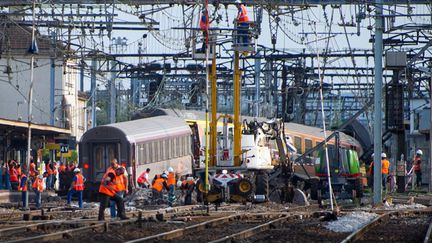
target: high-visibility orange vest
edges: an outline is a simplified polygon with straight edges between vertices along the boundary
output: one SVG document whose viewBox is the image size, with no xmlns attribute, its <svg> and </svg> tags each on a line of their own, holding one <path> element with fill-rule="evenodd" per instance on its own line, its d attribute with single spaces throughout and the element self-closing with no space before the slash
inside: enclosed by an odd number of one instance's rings
<svg viewBox="0 0 432 243">
<path fill-rule="evenodd" d="M 242 23 L 249 22 L 249 19 L 246 8 L 245 7 L 242 3 L 240 6 L 241 10 L 239 12 L 237 20 L 238 23 Z"/>
<path fill-rule="evenodd" d="M 27 181 L 25 182 L 23 187 L 21 187 L 21 180 L 18 186 L 18 190 L 24 192 L 28 191 L 27 190 Z M 28 178 L 27 177 L 24 173 L 21 178 L 22 181 L 24 178 Z"/>
<path fill-rule="evenodd" d="M 56 164 L 54 164 L 53 167 L 53 174 L 56 175 L 58 174 L 56 173 L 58 173 Z"/>
<path fill-rule="evenodd" d="M 124 174 L 122 175 L 117 176 L 116 174 L 116 180 L 115 178 L 117 190 L 120 191 L 124 191 L 126 190 L 125 175 Z"/>
<path fill-rule="evenodd" d="M 420 172 L 421 170 L 421 158 L 416 156 L 414 160 L 414 169 L 413 167 L 414 172 Z"/>
<path fill-rule="evenodd" d="M 33 183 L 32 188 L 35 189 L 40 192 L 43 192 L 43 179 L 37 178 L 36 179 Z"/>
<path fill-rule="evenodd" d="M 168 175 L 167 185 L 169 186 L 172 185 L 176 185 L 176 180 L 175 173 L 173 172 L 169 172 Z"/>
<path fill-rule="evenodd" d="M 147 171 L 145 171 L 138 177 L 137 182 L 139 184 L 144 184 L 146 181 L 148 184 L 148 181 L 146 177 L 146 174 L 148 177 L 148 175 Z"/>
<path fill-rule="evenodd" d="M 206 16 L 204 15 L 206 14 L 202 14 L 202 15 L 200 19 L 200 29 L 202 30 L 206 30 L 208 25 L 208 21 Z"/>
<path fill-rule="evenodd" d="M 18 177 L 17 170 L 13 167 L 12 167 L 9 172 L 10 176 L 10 182 L 18 182 Z"/>
<path fill-rule="evenodd" d="M 66 166 L 64 165 L 60 165 L 59 168 L 59 172 L 65 172 L 66 170 Z"/>
<path fill-rule="evenodd" d="M 48 175 L 52 175 L 53 174 L 53 170 L 50 168 L 50 164 L 52 163 L 48 163 L 47 165 L 46 163 L 46 173 L 47 171 Z"/>
<path fill-rule="evenodd" d="M 116 175 L 115 169 L 113 169 L 110 165 L 107 170 L 104 176 L 104 179 L 109 173 L 113 173 L 115 176 L 115 189 L 118 191 L 124 191 L 126 190 L 125 181 L 126 179 L 123 177 L 125 176 L 124 174 L 119 176 Z"/>
<path fill-rule="evenodd" d="M 159 178 L 157 179 L 156 179 L 152 186 L 152 188 L 159 192 L 161 192 L 163 188 L 164 179 L 163 178 Z"/>
<path fill-rule="evenodd" d="M 117 193 L 116 186 L 115 182 L 110 182 L 112 181 L 107 182 L 105 181 L 106 177 L 105 176 L 102 180 L 101 184 L 99 188 L 99 192 L 108 196 L 111 197 L 115 195 Z"/>
<path fill-rule="evenodd" d="M 82 174 L 79 173 L 75 175 L 76 179 L 73 189 L 76 191 L 83 191 L 84 189 L 84 178 Z"/>
<path fill-rule="evenodd" d="M 194 184 L 194 181 L 192 180 L 183 180 L 182 183 L 181 187 L 184 188 L 186 187 L 186 185 L 190 186 Z"/>
<path fill-rule="evenodd" d="M 30 177 L 34 177 L 36 174 L 36 167 L 34 162 L 33 161 L 30 165 L 29 172 Z"/>
<path fill-rule="evenodd" d="M 387 174 L 389 173 L 389 169 L 390 163 L 387 159 L 383 159 L 382 162 L 381 168 L 382 170 L 382 174 Z"/>
<path fill-rule="evenodd" d="M 19 167 L 15 170 L 17 170 L 17 175 L 20 176 L 22 175 L 22 172 L 21 167 Z"/>
</svg>

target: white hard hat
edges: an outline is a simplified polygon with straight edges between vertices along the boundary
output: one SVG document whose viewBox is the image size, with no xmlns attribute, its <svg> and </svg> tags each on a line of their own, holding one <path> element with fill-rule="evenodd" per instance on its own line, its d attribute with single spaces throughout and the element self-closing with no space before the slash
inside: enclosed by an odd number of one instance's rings
<svg viewBox="0 0 432 243">
<path fill-rule="evenodd" d="M 383 158 L 387 158 L 387 157 L 386 153 L 382 153 L 381 156 Z"/>
<path fill-rule="evenodd" d="M 241 0 L 235 0 L 235 4 L 241 4 L 242 3 Z"/>
<path fill-rule="evenodd" d="M 416 152 L 417 155 L 423 155 L 423 154 L 422 150 L 418 149 Z"/>
<path fill-rule="evenodd" d="M 163 178 L 168 178 L 167 174 L 164 173 L 160 176 Z"/>
<path fill-rule="evenodd" d="M 222 174 L 227 174 L 229 172 L 226 170 L 222 170 Z"/>
<path fill-rule="evenodd" d="M 174 171 L 172 167 L 169 167 L 168 170 L 168 172 L 173 172 Z"/>
<path fill-rule="evenodd" d="M 192 177 L 187 177 L 186 180 L 191 181 L 195 179 Z"/>
<path fill-rule="evenodd" d="M 374 153 L 372 153 L 371 157 L 374 157 Z"/>
<path fill-rule="evenodd" d="M 75 173 L 79 173 L 80 171 L 80 169 L 78 168 L 76 168 L 72 171 Z"/>
</svg>

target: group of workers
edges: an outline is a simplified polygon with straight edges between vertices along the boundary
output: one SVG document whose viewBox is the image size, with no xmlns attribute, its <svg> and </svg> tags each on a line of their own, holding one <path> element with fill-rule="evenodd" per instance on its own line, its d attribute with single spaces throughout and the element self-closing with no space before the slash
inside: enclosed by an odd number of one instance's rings
<svg viewBox="0 0 432 243">
<path fill-rule="evenodd" d="M 163 196 L 164 188 L 168 193 L 168 205 L 171 207 L 176 199 L 175 194 L 175 188 L 177 187 L 181 189 L 184 193 L 184 204 L 188 205 L 192 204 L 192 194 L 194 190 L 195 186 L 195 179 L 191 176 L 185 176 L 177 180 L 178 177 L 174 171 L 173 167 L 169 167 L 167 171 L 165 171 L 161 174 L 156 174 L 150 183 L 149 176 L 150 168 L 148 168 L 137 178 L 137 182 L 140 187 L 145 188 L 152 188 L 152 199 L 153 203 L 159 203 L 163 200 Z"/>
<path fill-rule="evenodd" d="M 50 166 L 51 161 L 45 164 L 48 167 L 50 167 L 51 171 L 46 171 L 42 174 L 39 173 L 33 160 L 32 160 L 30 164 L 29 169 L 28 178 L 26 173 L 22 173 L 19 179 L 18 187 L 18 191 L 22 191 L 22 205 L 23 209 L 29 209 L 26 207 L 28 198 L 27 193 L 30 186 L 35 193 L 35 198 L 36 208 L 41 208 L 41 195 L 44 190 L 54 189 L 54 185 L 55 181 L 53 178 L 56 174 L 56 169 L 54 166 Z M 72 170 L 74 175 L 70 186 L 67 195 L 67 202 L 69 206 L 71 204 L 72 196 L 76 194 L 78 195 L 79 207 L 83 209 L 83 199 L 82 194 L 83 194 L 85 178 L 81 175 L 81 170 L 75 167 L 68 167 Z M 47 180 L 44 183 L 44 177 Z"/>
<path fill-rule="evenodd" d="M 125 213 L 124 197 L 128 194 L 129 183 L 128 180 L 128 174 L 123 166 L 119 165 L 118 161 L 115 158 L 110 161 L 110 166 L 105 173 L 102 179 L 99 189 L 99 193 L 100 205 L 99 209 L 98 220 L 105 220 L 105 210 L 110 203 L 110 209 L 111 217 L 114 218 L 118 216 L 121 219 L 128 219 Z M 150 168 L 147 168 L 137 179 L 137 184 L 142 188 L 152 189 L 152 199 L 153 203 L 162 203 L 164 188 L 168 193 L 168 205 L 172 207 L 175 200 L 176 200 L 175 191 L 176 186 L 185 191 L 185 205 L 189 205 L 192 204 L 192 193 L 195 187 L 195 181 L 193 177 L 189 176 L 181 180 L 177 181 L 177 176 L 172 167 L 169 167 L 168 170 L 154 176 L 154 177 L 150 182 Z"/>
<path fill-rule="evenodd" d="M 238 10 L 237 16 L 235 20 L 237 24 L 237 35 L 236 39 L 237 45 L 242 46 L 247 46 L 249 42 L 249 32 L 250 22 L 247 11 L 246 7 L 242 4 L 241 0 L 235 0 L 235 4 Z M 207 44 L 209 43 L 209 34 L 208 30 L 212 21 L 209 18 L 209 14 L 207 9 L 203 9 L 201 15 L 199 27 L 203 35 L 203 42 L 201 52 L 205 52 Z"/>
<path fill-rule="evenodd" d="M 422 184 L 422 163 L 421 158 L 423 154 L 422 150 L 418 149 L 416 152 L 412 161 L 412 174 L 414 175 L 412 178 L 413 188 L 416 187 L 421 188 Z M 390 165 L 390 163 L 387 157 L 387 153 L 382 153 L 381 156 L 381 166 L 382 182 L 382 186 L 385 192 L 386 190 L 387 192 L 387 183 L 392 180 L 392 177 L 389 177 Z M 373 186 L 374 165 L 374 161 L 372 161 L 369 166 L 368 174 L 369 178 L 369 185 Z M 374 154 L 373 153 L 372 156 L 372 160 L 374 156 Z"/>
</svg>

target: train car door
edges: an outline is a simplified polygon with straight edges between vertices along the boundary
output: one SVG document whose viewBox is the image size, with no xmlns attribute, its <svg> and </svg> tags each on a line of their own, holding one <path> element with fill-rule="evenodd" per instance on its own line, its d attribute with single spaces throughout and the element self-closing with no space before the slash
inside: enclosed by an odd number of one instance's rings
<svg viewBox="0 0 432 243">
<path fill-rule="evenodd" d="M 93 175 L 94 176 L 94 180 L 97 181 L 101 181 L 103 176 L 110 165 L 110 163 L 111 159 L 115 158 L 119 159 L 119 144 L 115 143 L 109 143 L 103 144 L 97 143 L 99 144 L 94 144 L 93 149 L 93 159 L 94 163 L 92 176 Z"/>
</svg>

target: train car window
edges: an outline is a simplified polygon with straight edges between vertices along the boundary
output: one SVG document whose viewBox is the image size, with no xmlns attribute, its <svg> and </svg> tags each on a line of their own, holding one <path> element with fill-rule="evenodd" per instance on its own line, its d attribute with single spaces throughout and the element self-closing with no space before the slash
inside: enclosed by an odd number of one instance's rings
<svg viewBox="0 0 432 243">
<path fill-rule="evenodd" d="M 160 148 L 160 161 L 165 160 L 164 153 L 164 142 L 162 139 L 160 142 L 159 140 Z"/>
<path fill-rule="evenodd" d="M 115 146 L 113 145 L 107 145 L 107 150 L 109 161 L 114 158 L 116 158 L 120 161 L 117 155 Z"/>
<path fill-rule="evenodd" d="M 104 154 L 104 147 L 102 146 L 97 146 L 94 151 L 95 151 L 95 163 L 96 169 L 101 170 L 99 169 L 104 169 L 104 158 L 103 160 Z"/>
<path fill-rule="evenodd" d="M 305 152 L 311 149 L 312 149 L 313 144 L 312 140 L 308 139 L 305 138 Z M 312 156 L 312 154 L 308 154 L 308 156 Z"/>
<path fill-rule="evenodd" d="M 176 158 L 177 158 L 177 138 L 173 138 L 172 141 L 173 139 L 173 157 Z"/>
<path fill-rule="evenodd" d="M 191 137 L 189 136 L 187 136 L 187 141 L 186 145 L 187 149 L 187 155 L 190 155 L 191 153 Z"/>
<path fill-rule="evenodd" d="M 155 151 L 156 155 L 155 158 L 155 162 L 161 161 L 160 160 L 160 141 L 155 141 L 155 147 L 156 145 Z"/>
<path fill-rule="evenodd" d="M 181 149 L 181 137 L 177 137 L 176 140 L 176 151 L 177 157 L 180 157 L 181 155 L 181 151 L 180 153 Z"/>
<path fill-rule="evenodd" d="M 172 144 L 171 142 L 171 138 L 169 138 L 166 140 L 167 150 L 167 157 L 168 155 L 167 159 L 169 159 L 167 160 L 172 159 L 171 152 L 171 148 Z"/>
<path fill-rule="evenodd" d="M 162 142 L 162 150 L 163 158 L 161 159 L 166 160 L 168 159 L 168 157 L 167 141 L 165 138 Z"/>
<path fill-rule="evenodd" d="M 144 153 L 143 158 L 143 164 L 145 164 L 149 163 L 149 156 L 148 147 L 148 143 L 144 143 L 146 144 L 143 144 L 143 149 Z"/>
<path fill-rule="evenodd" d="M 297 150 L 298 153 L 303 153 L 302 146 L 302 141 L 301 137 L 295 136 L 294 139 L 294 145 Z"/>
<path fill-rule="evenodd" d="M 316 149 L 314 152 L 314 156 L 317 157 L 318 157 L 318 154 L 321 149 Z M 320 143 L 320 141 L 316 141 L 315 144 L 315 146 L 318 146 Z"/>
<path fill-rule="evenodd" d="M 140 151 L 141 152 L 140 155 L 141 153 L 139 164 L 142 165 L 146 163 L 147 163 L 147 153 L 145 144 L 143 144 L 145 143 L 141 144 Z"/>
<path fill-rule="evenodd" d="M 146 163 L 151 163 L 153 162 L 152 157 L 152 153 L 153 155 L 152 151 L 151 142 L 147 142 L 149 143 L 146 143 L 147 159 Z"/>
<path fill-rule="evenodd" d="M 187 138 L 188 137 L 184 136 L 182 138 L 183 143 L 182 150 L 182 156 L 185 156 L 186 155 L 187 147 Z"/>
<path fill-rule="evenodd" d="M 155 146 L 154 142 L 150 142 L 149 146 L 150 150 L 150 162 L 148 163 L 152 163 L 156 162 L 155 157 L 155 150 L 156 146 Z"/>
</svg>

